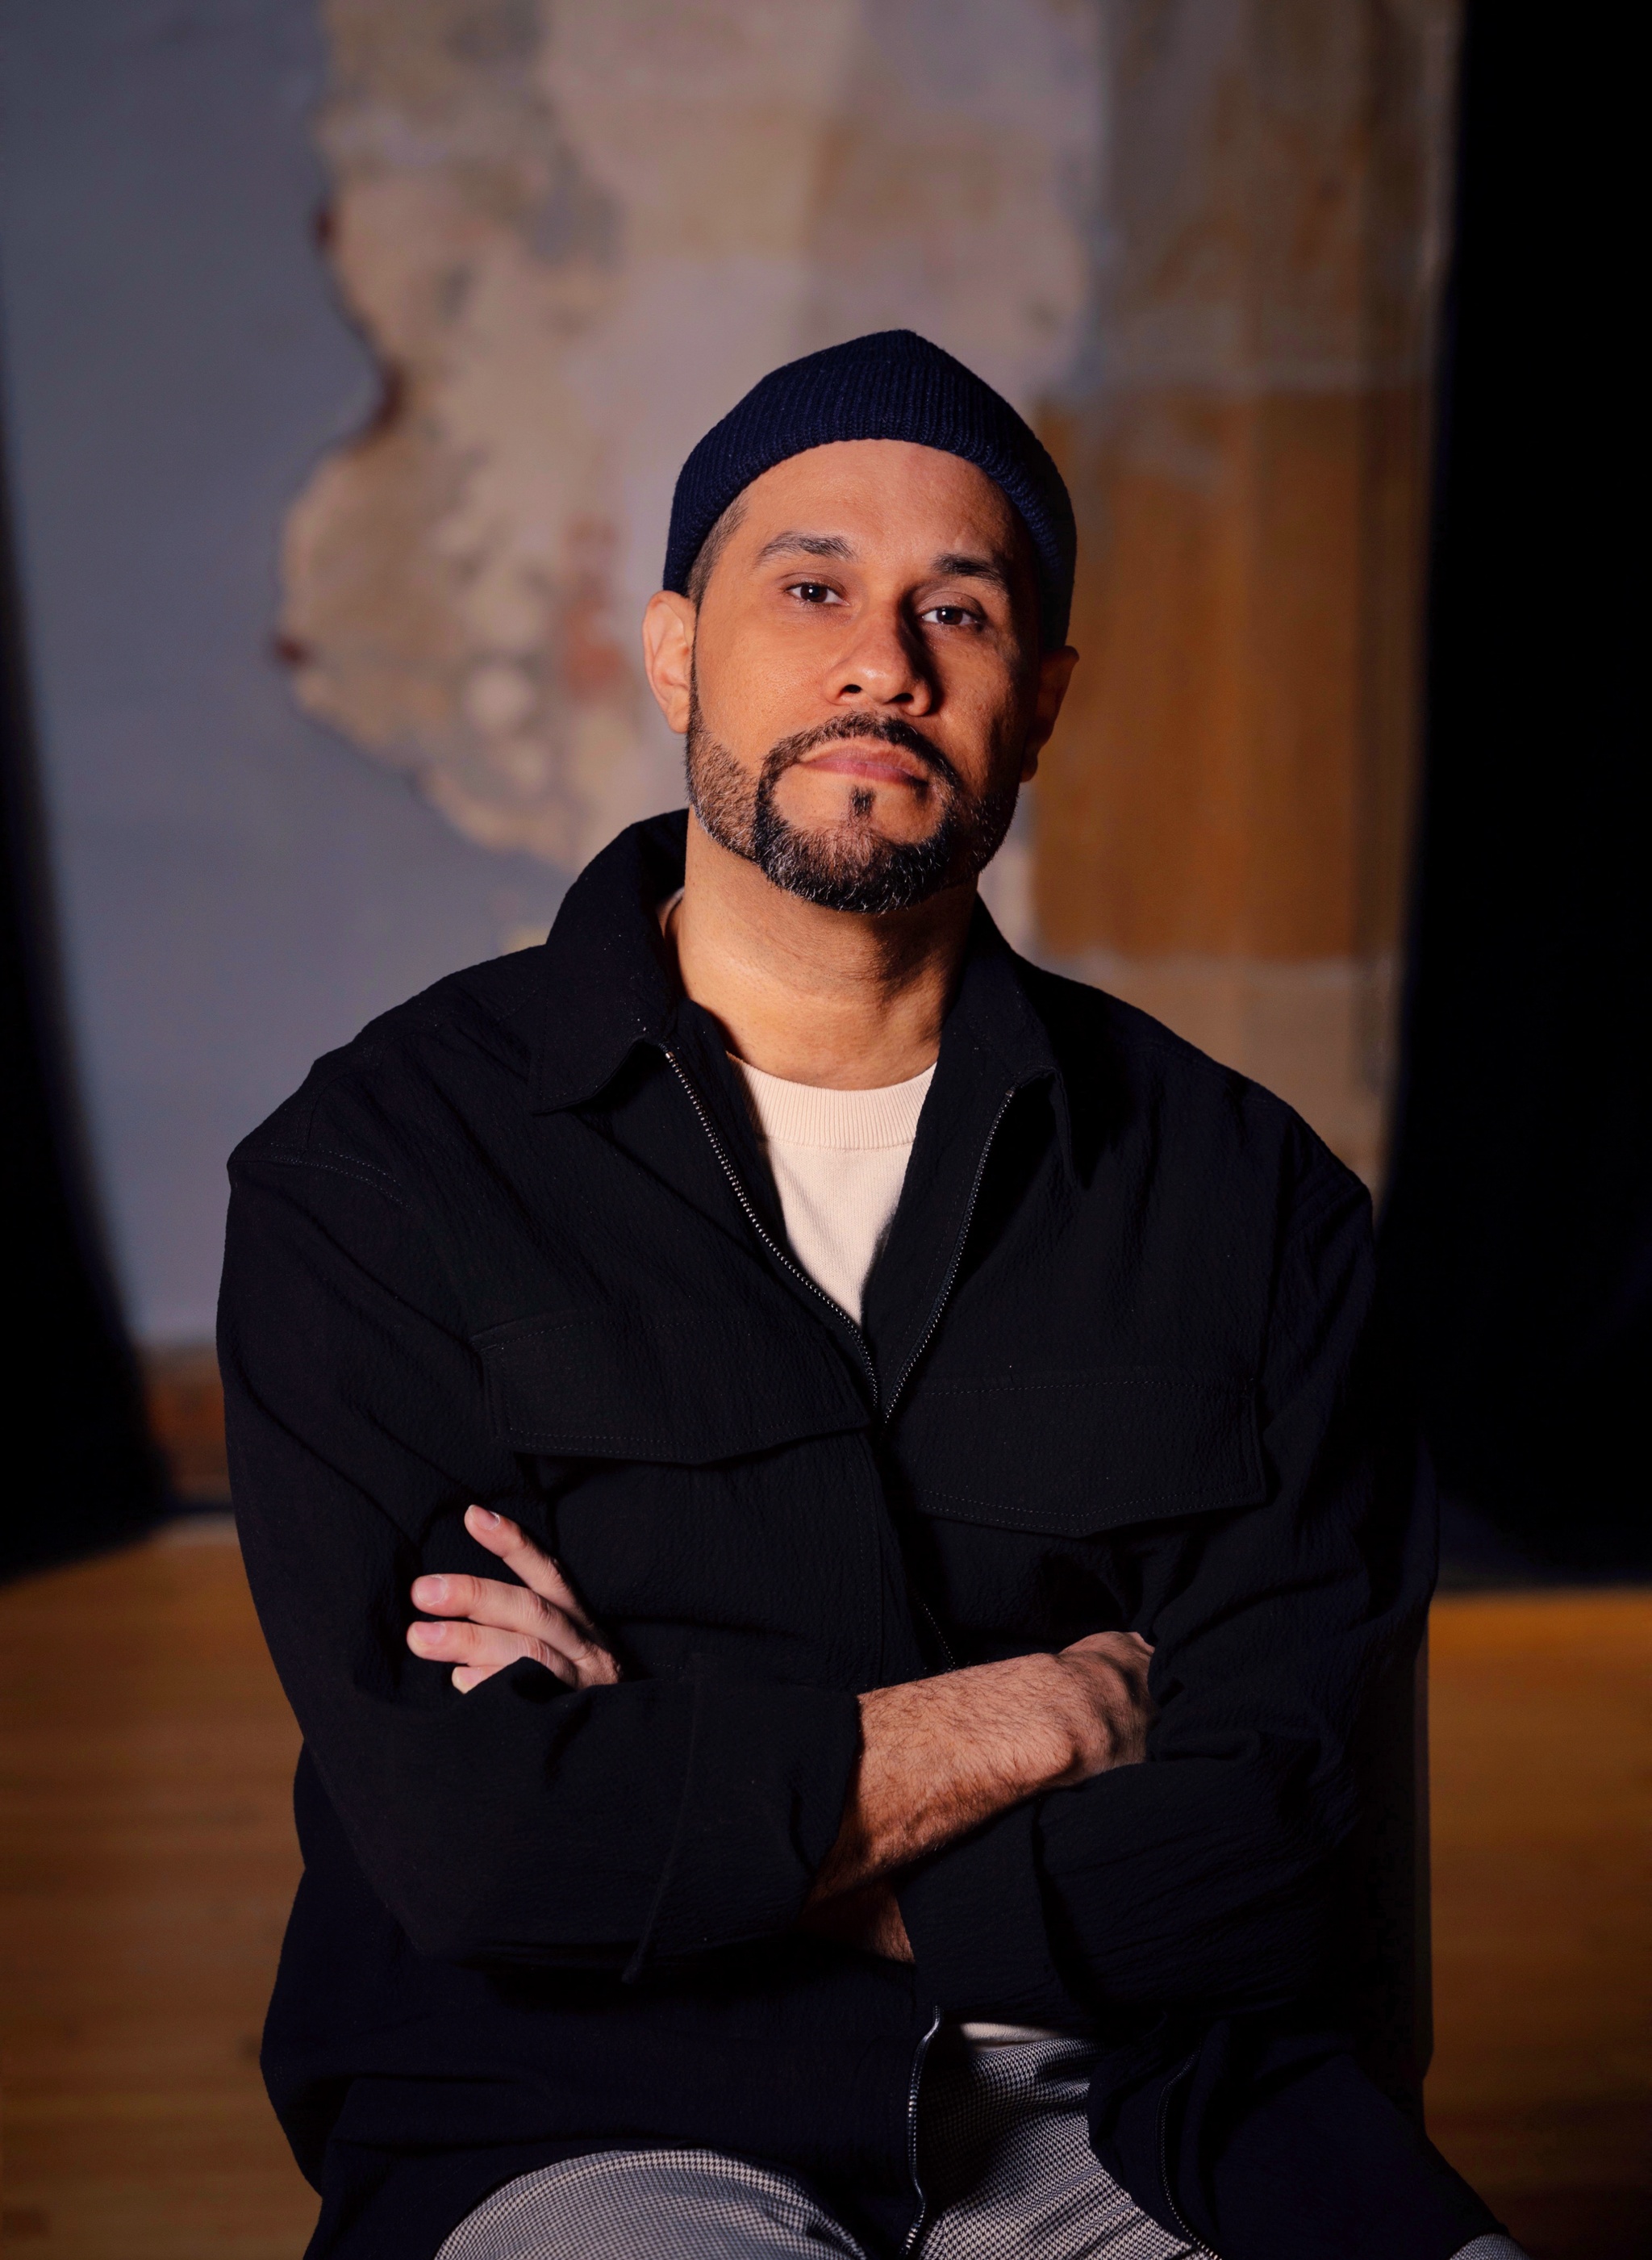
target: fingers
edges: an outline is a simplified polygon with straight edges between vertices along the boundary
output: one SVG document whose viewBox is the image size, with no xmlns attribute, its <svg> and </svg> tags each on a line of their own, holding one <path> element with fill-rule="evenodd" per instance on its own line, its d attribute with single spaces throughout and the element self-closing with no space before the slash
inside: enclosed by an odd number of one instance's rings
<svg viewBox="0 0 1652 2260">
<path fill-rule="evenodd" d="M 461 1616 L 456 1621 L 416 1621 L 407 1627 L 407 1643 L 417 1656 L 454 1665 L 454 1683 L 464 1691 L 523 1657 L 535 1661 L 571 1688 L 617 1684 L 621 1674 L 611 1653 L 541 1604 L 541 1614 L 535 1623 L 511 1625 Z M 425 1606 L 420 1590 L 432 1584 L 458 1584 L 461 1580 L 419 1579 L 414 1586 L 415 1604 Z M 483 1590 L 510 1594 L 516 1589 L 483 1586 Z"/>
<path fill-rule="evenodd" d="M 464 1692 L 524 1657 L 535 1661 L 570 1687 L 581 1684 L 577 1664 L 550 1644 L 527 1635 L 461 1620 L 457 1622 L 416 1622 L 408 1627 L 407 1642 L 415 1653 L 428 1659 L 451 1664 L 454 1684 Z"/>
<path fill-rule="evenodd" d="M 411 1586 L 411 1601 L 430 1618 L 452 1621 L 416 1621 L 407 1630 L 408 1645 L 419 1656 L 452 1664 L 453 1684 L 465 1692 L 524 1656 L 538 1663 L 568 1685 L 577 1688 L 617 1684 L 619 1666 L 588 1620 L 556 1565 L 513 1522 L 490 1511 L 473 1506 L 465 1518 L 471 1534 L 526 1581 L 520 1585 L 457 1573 L 422 1575 Z"/>
<path fill-rule="evenodd" d="M 494 1511 L 474 1505 L 467 1509 L 464 1520 L 468 1534 L 506 1564 L 523 1584 L 576 1622 L 590 1626 L 584 1612 L 556 1563 L 528 1538 L 517 1523 Z"/>
</svg>

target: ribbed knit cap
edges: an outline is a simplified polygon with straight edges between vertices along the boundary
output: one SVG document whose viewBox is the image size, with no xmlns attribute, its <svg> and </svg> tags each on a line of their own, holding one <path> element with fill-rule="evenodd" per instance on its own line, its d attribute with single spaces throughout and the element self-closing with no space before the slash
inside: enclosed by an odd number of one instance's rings
<svg viewBox="0 0 1652 2260">
<path fill-rule="evenodd" d="M 973 462 L 998 485 L 1018 511 L 1031 537 L 1039 582 L 1041 634 L 1047 649 L 1064 644 L 1071 604 L 1076 542 L 1074 516 L 1066 485 L 1047 450 L 1012 405 L 958 360 L 909 329 L 876 333 L 804 357 L 764 376 L 695 447 L 680 473 L 674 496 L 663 579 L 665 588 L 683 594 L 698 550 L 725 509 L 750 483 L 776 464 L 816 447 L 852 440 L 895 440 L 928 447 Z"/>
</svg>

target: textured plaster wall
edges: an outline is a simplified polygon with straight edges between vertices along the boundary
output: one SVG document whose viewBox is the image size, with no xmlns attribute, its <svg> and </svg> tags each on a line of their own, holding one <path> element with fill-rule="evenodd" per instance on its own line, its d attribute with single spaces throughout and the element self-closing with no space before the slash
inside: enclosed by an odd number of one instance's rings
<svg viewBox="0 0 1652 2260">
<path fill-rule="evenodd" d="M 80 1070 L 111 1230 L 132 1321 L 147 1341 L 197 1340 L 210 1334 L 221 1241 L 225 1157 L 234 1141 L 297 1084 L 314 1055 L 447 969 L 494 953 L 507 928 L 549 920 L 562 876 L 529 856 L 492 855 L 462 838 L 404 786 L 297 711 L 274 651 L 280 523 L 322 454 L 368 413 L 377 383 L 370 360 L 339 311 L 311 228 L 325 185 L 310 139 L 325 59 L 311 0 L 8 0 L 0 12 L 0 341 L 46 788 Z"/>
<path fill-rule="evenodd" d="M 1083 0 L 324 0 L 333 69 L 317 137 L 333 183 L 328 255 L 385 375 L 383 413 L 320 468 L 288 521 L 284 632 L 300 702 L 378 760 L 408 772 L 466 837 L 576 867 L 626 821 L 678 797 L 679 756 L 641 683 L 634 622 L 657 580 L 673 479 L 693 440 L 763 372 L 801 352 L 880 326 L 909 324 L 956 351 L 1030 411 L 1073 365 L 1088 307 L 1103 94 L 1099 9 Z"/>
<path fill-rule="evenodd" d="M 1015 937 L 1108 981 L 1291 1097 L 1359 1167 L 1378 1168 L 1384 1064 L 1370 1041 L 1395 931 L 1409 757 L 1420 423 L 1453 4 L 1448 0 L 10 0 L 0 14 L 0 337 L 46 790 L 82 1076 L 118 1262 L 137 1331 L 159 1342 L 209 1331 L 229 1147 L 330 1044 L 445 970 L 544 932 L 570 870 L 633 814 L 678 799 L 677 758 L 638 680 L 634 620 L 656 577 L 675 470 L 704 426 L 776 361 L 869 327 L 906 321 L 956 349 L 1040 419 L 1069 467 L 1084 533 L 1080 691 L 1035 811 L 987 876 Z"/>
<path fill-rule="evenodd" d="M 11 0 L 0 15 L 0 343 L 46 792 L 80 1075 L 119 1276 L 140 1338 L 189 1341 L 211 1332 L 229 1146 L 296 1084 L 314 1055 L 443 971 L 545 931 L 569 870 L 631 815 L 679 798 L 676 749 L 643 702 L 634 662 L 634 616 L 655 580 L 674 471 L 697 433 L 775 360 L 876 324 L 912 320 L 969 356 L 1027 405 L 1066 365 L 1082 313 L 1103 83 L 1092 1 L 566 0 Z M 1025 912 L 1026 848 L 1014 842 L 994 880 L 1011 923 Z"/>
</svg>

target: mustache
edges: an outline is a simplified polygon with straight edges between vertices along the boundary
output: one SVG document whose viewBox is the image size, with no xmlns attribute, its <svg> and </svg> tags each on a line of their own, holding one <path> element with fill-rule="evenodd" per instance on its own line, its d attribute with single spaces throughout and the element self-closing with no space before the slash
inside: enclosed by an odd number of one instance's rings
<svg viewBox="0 0 1652 2260">
<path fill-rule="evenodd" d="M 764 759 L 761 785 L 769 789 L 787 769 L 824 746 L 852 740 L 870 740 L 911 752 L 955 795 L 962 797 L 962 782 L 949 759 L 911 724 L 898 717 L 845 714 L 776 741 Z"/>
</svg>

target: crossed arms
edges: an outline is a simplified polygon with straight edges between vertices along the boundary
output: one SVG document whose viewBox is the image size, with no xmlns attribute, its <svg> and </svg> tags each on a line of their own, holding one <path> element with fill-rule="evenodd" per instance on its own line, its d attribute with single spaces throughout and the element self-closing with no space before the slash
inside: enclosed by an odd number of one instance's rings
<svg viewBox="0 0 1652 2260">
<path fill-rule="evenodd" d="M 1143 1759 L 1153 1712 L 1147 1684 L 1152 1648 L 1135 1633 L 1105 1632 L 1086 1637 L 1055 1655 L 1039 1653 L 873 1691 L 859 1698 L 861 1748 L 838 1835 L 819 1872 L 803 1917 L 805 1926 L 898 1960 L 912 1957 L 892 1882 L 899 1871 L 1024 1801 Z M 474 1505 L 464 1517 L 468 1534 L 522 1581 L 518 1584 L 461 1575 L 422 1575 L 411 1588 L 415 1606 L 427 1613 L 408 1627 L 407 1642 L 418 1656 L 451 1664 L 452 1683 L 464 1694 L 522 1658 L 536 1662 L 570 1688 L 589 1689 L 617 1684 L 620 1669 L 555 1563 L 507 1517 Z"/>
<path fill-rule="evenodd" d="M 221 1348 L 243 1554 L 274 1656 L 356 1866 L 419 1954 L 454 1962 L 654 1972 L 810 1923 L 900 1954 L 904 1926 L 925 1989 L 950 2013 L 1059 2024 L 1063 2008 L 1279 1999 L 1318 1980 L 1334 1913 L 1327 1866 L 1356 1818 L 1348 1746 L 1370 1677 L 1414 1640 L 1427 1589 L 1429 1527 L 1378 1473 L 1359 1355 L 1370 1302 L 1369 1223 L 1336 1181 L 1286 1215 L 1268 1349 L 1255 1386 L 1269 1497 L 1252 1508 L 1147 1521 L 1109 1540 L 1109 1576 L 1121 1616 L 1155 1642 L 1152 1762 L 1142 1763 L 1146 1644 L 1119 1631 L 1046 1653 L 853 1696 L 858 1649 L 779 1678 L 744 1677 L 735 1640 L 708 1640 L 709 1668 L 684 1671 L 660 1593 L 626 1578 L 711 1572 L 675 1519 L 658 1522 L 660 1560 L 607 1564 L 666 1667 L 615 1679 L 607 1642 L 547 1562 L 504 1522 L 463 1532 L 523 1579 L 426 1585 L 419 1573 L 458 1539 L 458 1501 L 529 1502 L 521 1460 L 484 1407 L 453 1266 L 417 1209 L 350 1174 L 354 1114 L 315 1133 L 326 1150 L 240 1156 L 231 1215 Z M 759 1541 L 765 1527 L 735 1488 L 712 1534 L 725 1551 Z M 407 1640 L 409 1584 L 426 1627 Z"/>
</svg>

